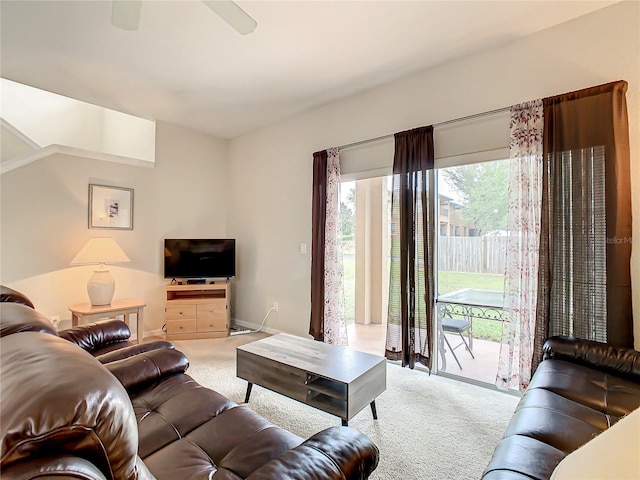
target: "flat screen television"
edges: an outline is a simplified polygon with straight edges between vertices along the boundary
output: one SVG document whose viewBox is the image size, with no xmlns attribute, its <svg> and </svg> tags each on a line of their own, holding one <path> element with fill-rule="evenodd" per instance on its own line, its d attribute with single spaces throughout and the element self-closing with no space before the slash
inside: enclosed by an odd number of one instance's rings
<svg viewBox="0 0 640 480">
<path fill-rule="evenodd" d="M 230 278 L 235 276 L 235 239 L 164 239 L 164 278 Z"/>
</svg>

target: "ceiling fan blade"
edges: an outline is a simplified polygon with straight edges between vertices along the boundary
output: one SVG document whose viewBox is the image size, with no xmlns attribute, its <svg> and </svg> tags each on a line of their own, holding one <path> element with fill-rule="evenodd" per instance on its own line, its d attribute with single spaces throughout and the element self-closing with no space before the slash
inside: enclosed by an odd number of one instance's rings
<svg viewBox="0 0 640 480">
<path fill-rule="evenodd" d="M 142 0 L 112 0 L 112 25 L 126 31 L 134 31 L 138 29 L 140 20 L 140 15 Z"/>
<path fill-rule="evenodd" d="M 241 34 L 246 35 L 254 31 L 257 26 L 257 22 L 243 10 L 234 2 L 229 0 L 202 0 L 204 4 L 208 6 L 212 10 L 233 28 Z"/>
</svg>

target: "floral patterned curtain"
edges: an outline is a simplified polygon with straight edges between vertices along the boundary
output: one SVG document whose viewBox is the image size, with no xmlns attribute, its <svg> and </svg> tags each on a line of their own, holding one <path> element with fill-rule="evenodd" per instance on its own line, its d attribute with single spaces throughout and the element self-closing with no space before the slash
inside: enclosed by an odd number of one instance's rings
<svg viewBox="0 0 640 480">
<path fill-rule="evenodd" d="M 344 302 L 342 253 L 341 247 L 340 194 L 340 173 L 339 150 L 335 148 L 316 152 L 313 156 L 312 238 L 311 265 L 311 310 L 309 334 L 316 340 L 327 343 L 347 345 L 347 335 Z"/>
<path fill-rule="evenodd" d="M 345 314 L 343 273 L 343 261 L 341 240 L 340 197 L 340 167 L 339 152 L 337 148 L 327 149 L 326 215 L 325 230 L 324 309 L 324 321 L 323 330 L 325 343 L 344 345 L 348 344 Z"/>
<path fill-rule="evenodd" d="M 525 389 L 530 382 L 535 329 L 538 282 L 539 250 L 542 186 L 543 131 L 544 125 L 542 99 L 511 107 L 510 136 L 510 176 L 508 192 L 508 232 L 505 271 L 504 300 L 505 319 L 502 325 L 502 336 L 496 385 L 502 389 Z"/>
</svg>

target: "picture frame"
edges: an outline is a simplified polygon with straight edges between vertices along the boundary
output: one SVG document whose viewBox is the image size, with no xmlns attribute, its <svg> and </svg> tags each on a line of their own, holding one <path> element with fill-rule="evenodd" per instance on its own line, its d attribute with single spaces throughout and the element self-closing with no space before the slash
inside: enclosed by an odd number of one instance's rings
<svg viewBox="0 0 640 480">
<path fill-rule="evenodd" d="M 134 190 L 130 188 L 119 187 L 93 184 L 89 184 L 88 220 L 90 229 L 112 229 L 133 230 L 133 208 Z"/>
</svg>

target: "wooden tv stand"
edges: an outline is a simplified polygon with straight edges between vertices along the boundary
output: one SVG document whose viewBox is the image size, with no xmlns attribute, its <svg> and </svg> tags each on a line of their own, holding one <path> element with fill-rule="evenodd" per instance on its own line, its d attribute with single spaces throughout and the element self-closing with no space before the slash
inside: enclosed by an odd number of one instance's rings
<svg viewBox="0 0 640 480">
<path fill-rule="evenodd" d="M 225 337 L 229 335 L 230 316 L 230 282 L 225 281 L 207 284 L 168 285 L 166 289 L 166 304 L 165 308 L 166 328 L 166 338 L 170 340 L 215 338 Z"/>
</svg>

